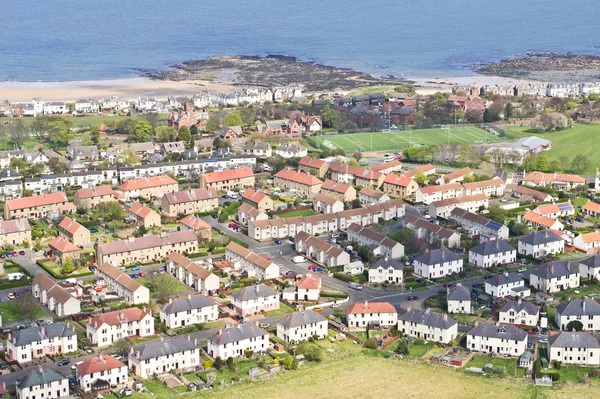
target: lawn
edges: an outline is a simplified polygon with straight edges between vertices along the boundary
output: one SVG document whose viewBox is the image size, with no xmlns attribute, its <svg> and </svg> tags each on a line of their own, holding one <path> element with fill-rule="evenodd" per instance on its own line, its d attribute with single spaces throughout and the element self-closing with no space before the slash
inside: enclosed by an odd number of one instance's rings
<svg viewBox="0 0 600 399">
<path fill-rule="evenodd" d="M 570 162 L 576 155 L 581 154 L 585 155 L 588 159 L 590 163 L 589 167 L 582 173 L 585 175 L 594 175 L 596 168 L 600 168 L 600 142 L 596 143 L 596 137 L 600 135 L 600 124 L 574 124 L 573 128 L 556 132 L 540 133 L 535 133 L 528 131 L 529 127 L 511 126 L 507 127 L 510 132 L 520 136 L 528 136 L 535 135 L 548 140 L 552 141 L 552 149 L 544 153 L 551 159 L 555 159 L 564 156 L 568 158 Z"/>
<path fill-rule="evenodd" d="M 355 151 L 399 151 L 412 145 L 455 144 L 465 143 L 472 144 L 491 142 L 497 142 L 506 140 L 487 133 L 486 131 L 474 126 L 467 127 L 451 127 L 449 133 L 444 129 L 437 128 L 431 129 L 417 129 L 401 131 L 364 133 L 327 135 L 323 136 L 308 137 L 307 140 L 317 147 L 321 147 L 334 148 L 339 147 L 345 150 L 346 153 L 351 153 Z"/>
<path fill-rule="evenodd" d="M 294 312 L 294 309 L 293 309 L 289 306 L 283 303 L 280 303 L 280 309 L 266 312 L 266 316 L 268 317 L 284 315 L 285 314 Z"/>
<path fill-rule="evenodd" d="M 591 284 L 584 282 L 582 282 L 585 286 L 578 287 L 573 289 L 565 290 L 560 292 L 549 294 L 553 297 L 565 300 L 568 298 L 575 299 L 582 299 L 591 294 L 595 294 L 600 295 L 600 284 Z"/>
<path fill-rule="evenodd" d="M 524 377 L 524 368 L 518 368 L 517 366 L 518 358 L 512 358 L 490 357 L 486 355 L 476 355 L 471 358 L 471 360 L 467 363 L 466 367 L 472 367 L 483 368 L 486 364 L 491 363 L 495 368 L 502 367 L 506 370 L 506 376 L 519 377 Z"/>
<path fill-rule="evenodd" d="M 410 344 L 409 345 L 409 352 L 410 356 L 415 357 L 421 357 L 431 349 L 432 349 L 434 345 L 433 343 L 417 344 L 412 343 Z"/>
<path fill-rule="evenodd" d="M 172 277 L 173 283 L 173 288 L 174 286 L 173 292 L 177 293 L 180 292 L 185 292 L 189 290 L 189 287 L 173 278 Z M 152 287 L 152 283 L 149 277 L 141 277 L 137 279 L 137 281 L 144 286 L 150 289 L 150 295 L 154 295 L 154 291 Z M 162 275 L 165 276 L 169 276 L 166 274 Z"/>
<path fill-rule="evenodd" d="M 23 321 L 23 317 L 19 313 L 17 309 L 17 300 L 13 301 L 5 302 L 0 303 L 0 315 L 2 315 L 2 322 L 5 323 L 16 322 Z M 39 306 L 37 311 L 32 318 L 35 318 L 47 315 L 43 308 Z"/>
<path fill-rule="evenodd" d="M 277 215 L 280 218 L 288 218 L 300 216 L 312 216 L 317 214 L 318 213 L 311 209 L 305 209 L 303 210 L 296 210 L 281 214 Z"/>
<path fill-rule="evenodd" d="M 171 398 L 175 396 L 175 392 L 163 385 L 160 381 L 153 379 L 147 379 L 143 381 L 143 384 L 149 392 L 153 394 L 155 397 L 164 398 Z"/>
</svg>

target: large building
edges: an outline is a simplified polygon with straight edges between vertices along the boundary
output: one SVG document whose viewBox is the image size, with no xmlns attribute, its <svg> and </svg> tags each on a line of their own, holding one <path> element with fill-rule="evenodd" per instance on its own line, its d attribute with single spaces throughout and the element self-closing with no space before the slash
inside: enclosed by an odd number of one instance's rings
<svg viewBox="0 0 600 399">
<path fill-rule="evenodd" d="M 96 272 L 99 277 L 104 280 L 104 285 L 110 290 L 115 291 L 127 304 L 145 304 L 150 302 L 150 296 L 149 289 L 130 277 L 130 276 L 110 264 L 105 263 L 100 265 L 96 268 Z"/>
<path fill-rule="evenodd" d="M 231 242 L 227 245 L 225 255 L 227 260 L 231 263 L 234 270 L 245 270 L 249 277 L 261 279 L 274 279 L 280 276 L 279 267 L 274 263 L 246 248 L 234 242 Z"/>
<path fill-rule="evenodd" d="M 196 340 L 192 341 L 189 336 L 182 336 L 171 339 L 155 341 L 140 345 L 132 348 L 128 358 L 128 364 L 131 370 L 132 374 L 143 379 L 148 379 L 155 375 L 160 375 L 180 370 L 184 371 L 196 369 L 201 363 L 200 348 Z"/>
<path fill-rule="evenodd" d="M 282 340 L 288 343 L 296 343 L 306 341 L 310 338 L 315 336 L 321 339 L 328 335 L 328 320 L 321 314 L 312 310 L 305 310 L 307 311 L 295 312 L 287 315 L 278 321 L 277 326 L 277 337 Z"/>
<path fill-rule="evenodd" d="M 211 299 L 201 294 L 192 296 L 188 294 L 187 296 L 179 298 L 170 298 L 168 303 L 161 307 L 160 312 L 160 318 L 162 323 L 171 329 L 183 327 L 203 323 L 211 322 L 218 319 L 218 304 Z"/>
<path fill-rule="evenodd" d="M 153 198 L 162 198 L 165 194 L 179 191 L 179 187 L 178 182 L 168 175 L 161 175 L 159 176 L 144 177 L 126 181 L 118 187 L 119 189 L 127 200 L 142 197 L 150 199 Z"/>
<path fill-rule="evenodd" d="M 24 244 L 32 244 L 31 229 L 28 219 L 24 218 L 20 218 L 22 219 L 6 220 L 0 221 L 0 246 L 18 246 Z"/>
<path fill-rule="evenodd" d="M 162 211 L 168 216 L 187 215 L 193 214 L 201 211 L 202 213 L 211 211 L 218 207 L 218 203 L 219 195 L 214 187 L 210 187 L 208 188 L 204 188 L 168 193 L 163 196 L 161 202 Z"/>
<path fill-rule="evenodd" d="M 294 171 L 290 169 L 283 169 L 274 175 L 274 185 L 279 188 L 285 190 L 294 191 L 302 195 L 313 195 L 319 192 L 323 184 L 323 182 L 316 177 L 299 171 Z"/>
<path fill-rule="evenodd" d="M 91 209 L 101 203 L 115 201 L 115 193 L 110 185 L 104 185 L 90 188 L 81 188 L 75 193 L 74 202 L 77 207 L 83 209 Z"/>
<path fill-rule="evenodd" d="M 9 336 L 7 340 L 6 356 L 8 361 L 15 361 L 21 364 L 29 362 L 33 360 L 55 355 L 63 355 L 78 351 L 76 331 L 63 323 L 54 323 L 46 325 L 29 327 L 18 331 L 13 336 Z"/>
<path fill-rule="evenodd" d="M 111 346 L 121 339 L 129 337 L 145 337 L 154 335 L 154 319 L 151 312 L 146 310 L 146 308 L 141 309 L 136 307 L 130 308 L 103 313 L 88 320 L 86 324 L 86 334 L 91 343 L 100 347 Z"/>
<path fill-rule="evenodd" d="M 254 187 L 255 183 L 255 176 L 253 170 L 249 167 L 227 170 L 220 172 L 206 173 L 200 177 L 200 188 L 213 188 L 219 191 L 224 191 L 237 190 L 248 187 Z"/>
<path fill-rule="evenodd" d="M 269 333 L 252 323 L 246 323 L 234 326 L 221 329 L 213 335 L 208 337 L 208 345 L 207 349 L 208 355 L 214 358 L 220 357 L 221 359 L 245 357 L 248 350 L 254 353 L 263 353 L 267 351 L 269 347 Z"/>
<path fill-rule="evenodd" d="M 198 238 L 194 232 L 189 230 L 166 233 L 159 235 L 149 235 L 137 238 L 131 237 L 126 240 L 119 240 L 106 243 L 102 243 L 96 244 L 96 258 L 97 264 L 107 263 L 113 265 L 120 265 L 133 264 L 137 262 L 144 263 L 151 261 L 160 261 L 168 256 L 168 254 L 174 251 L 181 253 L 195 253 L 198 249 Z"/>
<path fill-rule="evenodd" d="M 20 218 L 35 219 L 35 220 L 44 218 L 50 212 L 60 213 L 60 207 L 69 203 L 66 195 L 63 191 L 52 193 L 20 198 L 12 199 L 6 201 L 4 207 L 4 219 Z"/>
<path fill-rule="evenodd" d="M 328 179 L 324 181 L 321 187 L 321 193 L 340 200 L 344 202 L 349 202 L 356 199 L 356 191 L 354 187 L 346 183 L 341 183 Z"/>
</svg>

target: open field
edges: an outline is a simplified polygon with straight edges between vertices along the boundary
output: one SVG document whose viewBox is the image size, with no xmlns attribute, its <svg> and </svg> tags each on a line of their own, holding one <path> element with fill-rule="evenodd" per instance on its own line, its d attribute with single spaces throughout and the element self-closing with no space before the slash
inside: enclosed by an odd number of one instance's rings
<svg viewBox="0 0 600 399">
<path fill-rule="evenodd" d="M 590 160 L 590 167 L 583 172 L 583 175 L 594 175 L 596 168 L 600 168 L 600 124 L 574 124 L 573 128 L 555 132 L 541 133 L 528 132 L 529 126 L 507 126 L 508 130 L 518 136 L 529 136 L 534 135 L 552 141 L 552 149 L 544 153 L 551 159 L 555 159 L 564 156 L 568 158 L 570 163 L 577 154 L 583 154 Z"/>
<path fill-rule="evenodd" d="M 313 143 L 318 146 L 323 146 L 333 148 L 339 147 L 344 149 L 348 154 L 357 151 L 365 152 L 368 151 L 398 151 L 411 146 L 411 145 L 456 144 L 466 143 L 471 144 L 478 144 L 496 142 L 502 141 L 502 139 L 474 126 L 467 127 L 450 127 L 450 133 L 445 129 L 438 128 L 384 132 L 344 134 L 307 137 L 308 141 Z"/>
</svg>

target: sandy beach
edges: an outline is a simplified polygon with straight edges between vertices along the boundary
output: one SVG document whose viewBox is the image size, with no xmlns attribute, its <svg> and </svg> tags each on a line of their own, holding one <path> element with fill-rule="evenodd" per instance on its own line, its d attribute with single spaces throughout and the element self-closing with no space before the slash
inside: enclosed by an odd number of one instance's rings
<svg viewBox="0 0 600 399">
<path fill-rule="evenodd" d="M 499 86 L 510 86 L 530 84 L 540 84 L 540 81 L 529 80 L 494 76 L 473 75 L 471 76 L 448 77 L 438 78 L 409 78 L 409 80 L 413 81 L 417 93 L 423 95 L 429 95 L 439 91 L 445 92 L 450 90 L 455 86 L 472 86 L 477 87 L 498 85 Z"/>
</svg>

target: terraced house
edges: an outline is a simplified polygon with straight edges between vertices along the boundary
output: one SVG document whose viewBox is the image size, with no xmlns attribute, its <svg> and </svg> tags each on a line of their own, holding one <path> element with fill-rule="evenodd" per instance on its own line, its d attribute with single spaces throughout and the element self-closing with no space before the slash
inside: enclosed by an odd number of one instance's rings
<svg viewBox="0 0 600 399">
<path fill-rule="evenodd" d="M 266 312 L 279 309 L 280 305 L 278 292 L 263 284 L 257 284 L 257 285 L 246 287 L 239 291 L 238 291 L 231 295 L 231 304 L 236 313 L 243 316 L 255 314 L 262 312 Z"/>
<path fill-rule="evenodd" d="M 82 390 L 86 392 L 94 391 L 109 390 L 111 386 L 118 386 L 127 383 L 128 379 L 128 373 L 127 366 L 118 360 L 111 356 L 100 353 L 92 358 L 84 361 L 76 365 L 76 377 Z"/>
<path fill-rule="evenodd" d="M 475 266 L 484 268 L 493 267 L 500 265 L 511 264 L 516 261 L 516 250 L 503 240 L 497 239 L 496 240 L 488 241 L 482 243 L 474 247 L 469 250 L 469 262 Z"/>
<path fill-rule="evenodd" d="M 468 314 L 472 314 L 472 300 L 470 290 L 462 285 L 461 283 L 457 283 L 455 287 L 451 288 L 448 288 L 447 299 L 447 307 L 448 313 Z"/>
<path fill-rule="evenodd" d="M 556 326 L 557 325 L 563 330 L 567 330 L 568 324 L 572 321 L 578 321 L 582 323 L 583 327 L 583 331 L 600 331 L 600 304 L 592 299 L 581 300 L 580 298 L 559 304 L 556 308 L 555 317 Z"/>
<path fill-rule="evenodd" d="M 587 332 L 571 332 L 563 331 L 549 338 L 549 358 L 550 362 L 560 362 L 565 364 L 569 364 L 589 366 L 596 366 L 600 365 L 600 345 L 596 337 Z"/>
<path fill-rule="evenodd" d="M 338 199 L 322 193 L 316 193 L 313 199 L 313 210 L 314 210 L 320 213 L 327 214 L 333 213 L 340 212 L 344 210 L 344 203 Z"/>
<path fill-rule="evenodd" d="M 524 331 L 516 326 L 508 325 L 504 325 L 489 323 L 479 323 L 467 333 L 467 349 L 484 353 L 490 353 L 500 355 L 519 356 L 527 350 L 528 334 Z"/>
<path fill-rule="evenodd" d="M 471 177 L 473 173 L 470 167 L 466 167 L 449 173 L 439 178 L 436 182 L 440 185 L 461 182 L 467 177 Z"/>
<path fill-rule="evenodd" d="M 415 199 L 417 203 L 422 203 L 428 205 L 433 202 L 448 199 L 459 197 L 463 196 L 462 187 L 460 183 L 454 183 L 450 184 L 436 185 L 421 187 L 417 190 L 415 195 Z"/>
<path fill-rule="evenodd" d="M 257 209 L 262 212 L 270 211 L 274 209 L 274 205 L 273 201 L 271 197 L 261 192 L 257 191 L 252 188 L 247 188 L 242 197 L 242 202 L 246 203 Z"/>
<path fill-rule="evenodd" d="M 312 236 L 305 232 L 301 232 L 296 235 L 296 240 L 295 247 L 297 252 L 305 254 L 309 259 L 312 259 L 328 267 L 342 266 L 350 263 L 350 255 L 340 248 L 329 243 Z"/>
<path fill-rule="evenodd" d="M 356 192 L 355 188 L 348 184 L 336 182 L 332 180 L 328 179 L 321 185 L 321 193 L 340 200 L 346 202 L 353 201 L 356 197 Z"/>
<path fill-rule="evenodd" d="M 189 295 L 179 298 L 170 298 L 169 303 L 160 308 L 160 316 L 161 322 L 171 329 L 178 328 L 203 323 L 211 322 L 218 319 L 218 304 L 211 299 L 203 295 Z"/>
<path fill-rule="evenodd" d="M 428 279 L 439 278 L 454 273 L 458 273 L 463 270 L 463 260 L 455 253 L 446 248 L 442 248 L 440 249 L 428 250 L 422 255 L 416 258 L 414 264 L 415 273 Z"/>
<path fill-rule="evenodd" d="M 564 252 L 564 239 L 553 232 L 548 230 L 544 230 L 540 231 L 536 231 L 518 239 L 518 253 L 525 256 L 530 255 L 536 259 L 545 257 L 545 256 L 557 254 Z"/>
<path fill-rule="evenodd" d="M 213 188 L 218 191 L 224 191 L 237 190 L 248 187 L 253 187 L 255 184 L 255 176 L 251 167 L 244 167 L 236 169 L 226 170 L 220 172 L 206 173 L 200 177 L 200 188 Z"/>
<path fill-rule="evenodd" d="M 323 182 L 314 176 L 306 174 L 302 172 L 289 169 L 283 169 L 274 175 L 274 185 L 283 190 L 295 191 L 298 195 L 313 195 L 319 192 L 321 189 Z"/>
<path fill-rule="evenodd" d="M 459 208 L 470 212 L 475 213 L 489 206 L 489 198 L 484 194 L 478 194 L 480 195 L 465 196 L 433 202 L 429 204 L 429 213 L 431 217 L 435 218 L 439 217 L 447 219 L 455 208 Z"/>
<path fill-rule="evenodd" d="M 386 236 L 366 227 L 363 227 L 357 224 L 351 224 L 347 229 L 348 239 L 349 241 L 359 243 L 357 245 L 369 247 L 375 256 L 383 256 L 392 259 L 397 259 L 404 256 L 404 246 L 396 241 Z"/>
<path fill-rule="evenodd" d="M 21 364 L 29 362 L 35 359 L 40 359 L 50 355 L 61 355 L 77 351 L 77 337 L 74 329 L 62 323 L 54 323 L 42 326 L 29 327 L 18 331 L 13 335 L 9 334 L 7 338 L 7 350 L 6 355 L 8 361 L 15 361 Z"/>
<path fill-rule="evenodd" d="M 28 220 L 22 217 L 21 219 L 5 220 L 0 221 L 0 246 L 4 246 L 8 245 L 13 246 L 20 245 L 24 243 L 32 243 L 31 228 Z"/>
<path fill-rule="evenodd" d="M 386 202 L 390 200 L 390 197 L 386 194 L 378 190 L 373 189 L 369 187 L 363 187 L 359 193 L 359 200 L 362 205 L 369 205 Z"/>
<path fill-rule="evenodd" d="M 343 164 L 336 162 L 332 162 L 329 166 L 328 173 L 331 179 L 340 182 L 350 184 L 354 186 L 369 187 L 373 187 L 377 188 L 381 186 L 385 177 L 382 173 L 359 167 Z"/>
<path fill-rule="evenodd" d="M 205 295 L 214 295 L 219 288 L 220 281 L 218 276 L 210 272 L 206 268 L 176 252 L 172 252 L 168 256 L 166 264 L 166 271 L 182 282 L 199 292 Z"/>
<path fill-rule="evenodd" d="M 246 248 L 234 242 L 230 242 L 226 248 L 225 257 L 231 263 L 234 270 L 246 270 L 248 277 L 262 279 L 273 279 L 279 277 L 279 267 L 274 263 Z"/>
<path fill-rule="evenodd" d="M 34 278 L 32 284 L 32 295 L 43 305 L 60 317 L 76 314 L 81 312 L 80 301 L 71 295 L 60 285 L 53 279 L 45 273 L 39 273 Z"/>
<path fill-rule="evenodd" d="M 189 215 L 184 218 L 180 220 L 180 230 L 190 230 L 195 232 L 197 236 L 200 241 L 210 241 L 212 238 L 212 233 L 211 226 L 206 222 L 200 218 L 193 215 Z"/>
<path fill-rule="evenodd" d="M 125 273 L 110 264 L 105 263 L 99 265 L 96 269 L 96 273 L 99 278 L 103 280 L 103 284 L 110 290 L 116 292 L 118 296 L 122 298 L 124 302 L 135 305 L 136 304 L 145 304 L 150 302 L 150 294 L 149 289 L 138 282 Z"/>
<path fill-rule="evenodd" d="M 86 334 L 91 343 L 100 347 L 110 346 L 122 338 L 131 337 L 145 337 L 154 335 L 154 320 L 151 311 L 147 311 L 145 307 L 142 309 L 135 307 L 104 313 L 92 318 L 89 318 L 86 324 Z"/>
<path fill-rule="evenodd" d="M 398 319 L 398 315 L 394 306 L 387 302 L 371 302 L 365 301 L 363 302 L 356 303 L 346 308 L 347 324 L 350 329 L 365 329 L 368 325 L 372 327 L 388 328 L 397 325 Z"/>
<path fill-rule="evenodd" d="M 144 197 L 149 199 L 154 198 L 162 198 L 165 194 L 170 193 L 177 192 L 179 188 L 177 181 L 167 175 L 161 175 L 159 176 L 153 176 L 129 180 L 122 184 L 118 188 L 123 194 L 126 200 L 130 200 L 134 198 Z"/>
<path fill-rule="evenodd" d="M 82 247 L 90 243 L 91 241 L 90 231 L 76 221 L 66 216 L 65 216 L 58 225 L 59 236 L 67 239 L 76 246 L 80 246 Z"/>
<path fill-rule="evenodd" d="M 138 238 L 130 237 L 126 240 L 118 240 L 106 243 L 96 243 L 96 258 L 97 264 L 107 263 L 113 265 L 133 264 L 137 262 L 143 263 L 165 259 L 169 253 L 176 251 L 182 253 L 195 253 L 198 249 L 198 239 L 194 232 L 188 230 L 165 233 L 158 235 L 148 235 Z"/>
<path fill-rule="evenodd" d="M 12 199 L 6 201 L 4 207 L 4 218 L 7 219 L 19 218 L 36 219 L 42 219 L 50 212 L 60 213 L 60 207 L 68 204 L 69 202 L 65 193 L 61 191 L 52 193 L 20 198 Z"/>
<path fill-rule="evenodd" d="M 383 181 L 383 191 L 388 194 L 404 197 L 409 197 L 416 193 L 419 188 L 418 184 L 412 179 L 404 175 L 397 175 L 391 173 L 387 175 Z"/>
<path fill-rule="evenodd" d="M 324 161 L 319 159 L 306 156 L 306 157 L 301 158 L 298 165 L 298 169 L 303 172 L 317 177 L 321 178 L 325 177 L 329 167 L 328 163 Z"/>
<path fill-rule="evenodd" d="M 101 203 L 114 201 L 116 200 L 114 191 L 110 185 L 104 185 L 90 188 L 82 188 L 76 191 L 74 198 L 74 202 L 77 207 L 83 209 L 91 209 Z"/>
<path fill-rule="evenodd" d="M 504 183 L 501 178 L 497 177 L 493 179 L 469 183 L 463 183 L 463 192 L 465 196 L 473 195 L 484 194 L 489 197 L 496 196 L 504 196 Z"/>
<path fill-rule="evenodd" d="M 16 384 L 16 391 L 17 399 L 51 398 L 55 399 L 69 396 L 69 380 L 51 369 L 45 369 L 41 367 L 32 370 L 25 376 L 19 379 Z"/>
<path fill-rule="evenodd" d="M 173 217 L 179 215 L 188 215 L 200 212 L 208 212 L 217 208 L 219 195 L 214 187 L 210 187 L 208 188 L 204 188 L 168 193 L 163 196 L 161 200 L 161 210 L 167 215 Z"/>
<path fill-rule="evenodd" d="M 521 184 L 531 186 L 541 186 L 545 187 L 550 186 L 559 189 L 570 190 L 577 187 L 582 186 L 586 183 L 586 179 L 577 175 L 553 173 L 545 173 L 537 171 L 528 173 L 523 179 Z"/>
<path fill-rule="evenodd" d="M 523 301 L 520 297 L 516 300 L 510 300 L 505 303 L 500 310 L 499 315 L 499 322 L 507 324 L 512 324 L 528 326 L 536 326 L 539 319 L 539 308 L 531 302 Z"/>
<path fill-rule="evenodd" d="M 296 343 L 306 341 L 311 337 L 317 336 L 320 339 L 324 338 L 328 333 L 328 322 L 326 318 L 319 313 L 312 310 L 307 310 L 300 312 L 295 312 L 288 315 L 279 320 L 277 324 L 277 337 L 282 340 L 289 343 Z"/>
<path fill-rule="evenodd" d="M 507 226 L 482 216 L 457 207 L 450 212 L 449 219 L 457 222 L 471 234 L 480 236 L 480 241 L 484 241 L 500 239 L 508 239 L 509 235 L 509 230 Z"/>
</svg>

